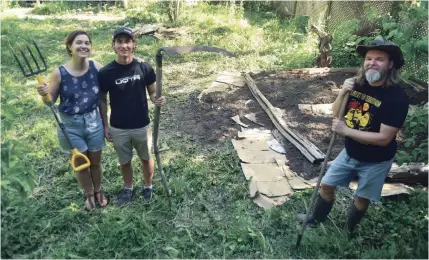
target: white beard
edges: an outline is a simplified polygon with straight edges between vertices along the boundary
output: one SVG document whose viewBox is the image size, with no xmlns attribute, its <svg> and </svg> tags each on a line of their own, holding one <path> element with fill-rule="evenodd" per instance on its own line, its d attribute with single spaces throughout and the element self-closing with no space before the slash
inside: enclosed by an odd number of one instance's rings
<svg viewBox="0 0 429 260">
<path fill-rule="evenodd" d="M 365 76 L 368 82 L 371 83 L 375 82 L 381 79 L 381 74 L 378 70 L 370 69 L 369 69 L 365 72 Z"/>
</svg>

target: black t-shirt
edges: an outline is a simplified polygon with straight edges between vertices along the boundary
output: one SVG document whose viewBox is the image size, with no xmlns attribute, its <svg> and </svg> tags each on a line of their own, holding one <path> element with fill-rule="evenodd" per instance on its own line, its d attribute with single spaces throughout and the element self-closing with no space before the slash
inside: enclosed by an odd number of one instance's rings
<svg viewBox="0 0 429 260">
<path fill-rule="evenodd" d="M 351 128 L 369 132 L 379 132 L 381 124 L 397 128 L 401 128 L 407 115 L 409 103 L 408 98 L 404 90 L 400 86 L 386 88 L 380 87 L 371 87 L 367 82 L 362 86 L 355 84 L 354 88 L 349 97 L 345 114 L 347 126 Z M 393 158 L 397 148 L 396 137 L 385 147 L 366 144 L 361 143 L 351 138 L 345 137 L 345 147 L 349 156 L 357 160 L 367 162 L 380 162 L 389 160 Z"/>
<path fill-rule="evenodd" d="M 130 64 L 124 65 L 120 64 L 115 61 L 111 62 L 100 70 L 98 75 L 101 92 L 109 93 L 111 109 L 110 125 L 116 128 L 125 129 L 134 129 L 147 126 L 150 122 L 148 111 L 148 104 L 146 94 L 146 88 L 156 81 L 156 75 L 151 65 L 145 62 L 141 63 L 134 59 Z"/>
</svg>

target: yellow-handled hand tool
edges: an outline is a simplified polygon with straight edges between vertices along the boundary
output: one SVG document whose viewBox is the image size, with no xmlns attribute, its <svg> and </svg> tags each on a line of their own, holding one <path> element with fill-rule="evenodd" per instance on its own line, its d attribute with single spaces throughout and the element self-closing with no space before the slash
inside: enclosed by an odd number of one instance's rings
<svg viewBox="0 0 429 260">
<path fill-rule="evenodd" d="M 90 166 L 90 162 L 86 155 L 83 154 L 78 151 L 77 148 L 73 147 L 71 140 L 59 115 L 58 110 L 54 103 L 50 94 L 47 94 L 42 97 L 43 102 L 50 107 L 60 128 L 62 131 L 69 145 L 72 149 L 72 156 L 70 160 L 71 165 L 74 171 L 80 171 L 85 169 Z M 29 77 L 36 76 L 36 79 L 39 85 L 45 84 L 43 77 L 39 74 L 47 70 L 47 66 L 42 54 L 39 49 L 35 41 L 33 40 L 34 46 L 38 54 L 39 59 L 43 63 L 44 67 L 42 68 L 40 67 L 36 58 L 30 48 L 28 44 L 25 45 L 31 57 L 37 68 L 37 70 L 33 70 L 26 56 L 22 50 L 19 45 L 17 47 L 21 53 L 22 57 L 29 69 L 31 73 L 26 73 L 24 67 L 11 47 L 10 47 L 13 55 L 25 77 Z M 81 158 L 86 162 L 78 166 L 76 166 L 78 158 Z"/>
</svg>

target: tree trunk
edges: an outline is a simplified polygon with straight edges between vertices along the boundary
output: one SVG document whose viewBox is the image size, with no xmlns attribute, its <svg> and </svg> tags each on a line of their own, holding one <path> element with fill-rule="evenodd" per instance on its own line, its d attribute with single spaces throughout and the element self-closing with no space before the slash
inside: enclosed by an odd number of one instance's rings
<svg viewBox="0 0 429 260">
<path fill-rule="evenodd" d="M 180 6 L 180 0 L 172 0 L 168 3 L 167 12 L 169 19 L 169 21 L 173 23 L 174 22 L 178 19 Z"/>
</svg>

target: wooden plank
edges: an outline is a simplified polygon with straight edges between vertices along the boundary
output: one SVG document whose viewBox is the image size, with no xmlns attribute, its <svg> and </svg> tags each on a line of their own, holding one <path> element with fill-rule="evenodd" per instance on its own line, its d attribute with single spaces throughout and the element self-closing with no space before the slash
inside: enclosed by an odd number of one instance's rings
<svg viewBox="0 0 429 260">
<path fill-rule="evenodd" d="M 383 186 L 381 194 L 382 197 L 384 197 L 401 194 L 410 194 L 410 191 L 414 189 L 402 183 L 394 183 L 396 184 L 389 183 L 385 183 Z M 356 181 L 352 181 L 349 185 L 349 188 L 353 190 L 356 190 L 357 188 L 357 183 Z"/>
<path fill-rule="evenodd" d="M 313 144 L 304 137 L 288 128 L 286 124 L 283 120 L 278 108 L 273 107 L 272 105 L 264 96 L 258 89 L 250 75 L 246 73 L 245 78 L 248 86 L 252 93 L 264 110 L 268 115 L 273 123 L 283 136 L 289 141 L 312 163 L 323 160 L 325 155 Z"/>
<path fill-rule="evenodd" d="M 274 114 L 275 109 L 270 103 L 257 88 L 253 81 L 248 74 L 245 74 L 245 78 L 248 86 L 255 98 L 262 107 L 276 127 L 286 139 L 287 139 L 312 163 L 317 159 L 309 153 L 305 148 L 305 147 L 298 142 L 284 130 L 279 122 L 278 123 Z"/>
<path fill-rule="evenodd" d="M 402 178 L 409 177 L 413 175 L 415 176 L 418 175 L 422 174 L 427 176 L 429 170 L 429 166 L 428 164 L 420 163 L 416 163 L 402 164 L 401 166 L 397 165 L 399 164 L 393 163 L 388 175 L 389 178 Z"/>
<path fill-rule="evenodd" d="M 288 137 L 284 135 L 289 135 L 299 143 L 300 143 L 302 147 L 308 151 L 316 160 L 323 160 L 326 155 L 312 143 L 298 133 L 288 128 L 286 124 L 282 118 L 282 113 L 283 113 L 280 109 L 273 106 L 272 105 L 259 90 L 251 77 L 246 73 L 246 80 L 250 89 L 252 93 L 261 105 L 262 106 L 261 100 L 265 106 L 264 110 L 266 109 L 270 112 L 274 119 L 272 119 L 273 123 L 275 124 L 277 129 L 287 138 Z M 266 113 L 269 115 L 270 117 L 270 113 Z M 291 140 L 288 138 L 289 142 Z M 257 95 L 259 98 L 258 100 Z"/>
</svg>

